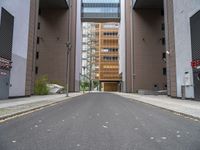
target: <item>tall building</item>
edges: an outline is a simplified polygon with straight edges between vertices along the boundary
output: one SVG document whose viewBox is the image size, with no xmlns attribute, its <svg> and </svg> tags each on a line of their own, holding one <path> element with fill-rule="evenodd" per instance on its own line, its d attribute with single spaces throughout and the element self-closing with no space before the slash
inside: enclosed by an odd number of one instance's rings
<svg viewBox="0 0 200 150">
<path fill-rule="evenodd" d="M 129 16 L 131 15 L 127 14 L 126 19 L 130 25 L 127 24 L 127 28 L 133 28 L 132 36 L 130 32 L 126 31 L 126 39 L 132 39 L 132 41 L 127 41 L 127 49 L 132 49 L 127 55 L 128 59 L 132 60 L 127 67 L 131 67 L 130 72 L 131 76 L 131 80 L 127 80 L 132 82 L 131 88 L 133 92 L 137 92 L 140 90 L 147 90 L 152 91 L 167 90 L 167 81 L 166 60 L 165 37 L 164 14 L 163 10 L 162 3 L 161 4 L 157 2 L 155 7 L 143 9 L 135 8 L 132 10 L 133 12 L 132 20 L 130 20 Z M 130 0 L 129 6 L 132 4 Z M 127 83 L 129 86 L 131 85 Z"/>
<path fill-rule="evenodd" d="M 76 26 L 73 25 L 76 24 L 76 9 L 77 5 L 76 1 L 71 1 L 61 0 L 53 2 L 46 0 L 40 0 L 38 8 L 37 23 L 38 21 L 37 28 L 37 39 L 36 52 L 35 75 L 35 79 L 39 78 L 44 75 L 47 75 L 50 81 L 58 83 L 61 85 L 65 86 L 67 82 L 67 72 L 68 63 L 70 63 L 70 72 L 69 76 L 70 88 L 69 86 L 70 91 L 75 91 L 75 82 L 76 50 L 76 34 L 71 34 L 76 32 Z"/>
<path fill-rule="evenodd" d="M 119 24 L 117 23 L 83 23 L 83 40 L 82 61 L 82 69 L 83 79 L 89 79 L 87 80 L 98 81 L 100 84 L 102 92 L 103 91 L 117 91 L 119 90 L 119 86 L 121 79 L 119 73 L 119 55 L 118 51 L 119 47 L 119 34 L 118 36 L 119 28 Z"/>
<path fill-rule="evenodd" d="M 118 90 L 118 84 L 120 80 L 119 76 L 118 49 L 119 45 L 118 38 L 118 23 L 116 29 L 115 23 L 111 25 L 107 25 L 108 28 L 105 28 L 107 23 L 109 22 L 120 22 L 120 4 L 121 6 L 120 0 L 82 0 L 81 16 L 81 20 L 83 23 L 83 32 L 84 34 L 86 31 L 87 36 L 83 34 L 83 52 L 85 58 L 83 58 L 83 68 L 82 72 L 85 72 L 86 76 L 87 76 L 93 80 L 99 80 L 102 84 L 102 90 L 110 91 L 111 90 Z M 89 29 L 84 28 L 87 24 Z M 115 36 L 111 34 L 115 32 Z M 112 30 L 113 25 L 115 26 Z M 93 29 L 92 32 L 90 29 Z M 91 33 L 87 33 L 89 31 Z"/>
<path fill-rule="evenodd" d="M 126 92 L 135 92 L 141 89 L 148 90 L 161 90 L 167 88 L 168 95 L 174 97 L 182 97 L 199 100 L 200 98 L 200 82 L 199 77 L 200 73 L 199 66 L 199 38 L 199 18 L 200 2 L 193 0 L 189 1 L 185 0 L 180 1 L 174 0 L 158 0 L 154 1 L 142 0 L 134 0 L 130 1 L 122 1 L 122 15 L 121 19 L 126 24 L 122 24 L 126 30 L 124 36 L 127 41 L 122 41 L 122 45 L 126 48 L 125 54 L 123 58 L 121 64 L 125 64 L 120 68 L 123 72 L 124 77 L 123 79 Z"/>
<path fill-rule="evenodd" d="M 99 70 L 98 74 L 99 76 L 99 80 L 103 91 L 119 91 L 120 89 L 120 83 L 121 79 L 119 73 L 119 33 L 118 35 L 119 29 L 119 24 L 117 23 L 103 23 L 99 25 Z"/>
<path fill-rule="evenodd" d="M 69 0 L 58 0 L 54 1 L 44 0 L 2 0 L 0 3 L 0 55 L 0 99 L 4 99 L 9 97 L 30 96 L 33 92 L 35 80 L 43 75 L 47 75 L 51 81 L 56 81 L 64 85 L 66 84 L 68 76 L 69 78 L 69 85 L 70 91 L 79 90 L 76 68 L 77 64 L 76 59 L 78 53 L 76 50 L 76 32 L 77 29 L 75 25 L 77 20 L 77 1 Z M 67 62 L 70 64 L 70 70 L 67 74 Z M 69 56 L 67 60 L 67 52 L 70 48 Z"/>
<path fill-rule="evenodd" d="M 0 27 L 0 49 L 1 65 L 6 63 L 3 62 L 5 58 L 7 60 L 4 62 L 10 62 L 11 68 L 4 70 L 1 66 L 0 85 L 0 99 L 4 99 L 9 97 L 26 96 L 30 95 L 31 84 L 32 80 L 32 63 L 33 57 L 32 53 L 33 48 L 31 44 L 33 44 L 34 38 L 32 33 L 30 32 L 34 30 L 34 24 L 32 21 L 35 19 L 31 17 L 31 13 L 35 14 L 34 13 L 34 0 L 25 0 L 21 1 L 17 0 L 2 0 L 0 3 L 0 18 L 1 22 Z"/>
</svg>

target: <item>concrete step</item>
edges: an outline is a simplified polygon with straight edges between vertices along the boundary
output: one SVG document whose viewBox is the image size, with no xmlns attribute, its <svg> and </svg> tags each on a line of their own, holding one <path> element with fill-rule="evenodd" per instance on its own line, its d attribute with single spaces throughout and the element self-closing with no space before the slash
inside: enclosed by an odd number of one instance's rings
<svg viewBox="0 0 200 150">
<path fill-rule="evenodd" d="M 167 95 L 167 90 L 154 91 L 148 90 L 144 90 L 140 89 L 142 90 L 138 90 L 138 94 L 141 95 Z"/>
</svg>

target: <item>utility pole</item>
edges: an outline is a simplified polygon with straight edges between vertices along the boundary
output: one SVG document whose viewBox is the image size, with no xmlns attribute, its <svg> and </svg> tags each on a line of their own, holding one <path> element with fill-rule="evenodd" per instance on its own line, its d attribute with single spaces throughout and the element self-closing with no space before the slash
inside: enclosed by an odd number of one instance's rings
<svg viewBox="0 0 200 150">
<path fill-rule="evenodd" d="M 71 18 L 72 20 L 71 15 L 71 6 L 72 8 L 71 3 L 71 1 L 69 1 L 69 20 L 68 35 L 68 42 L 66 43 L 67 51 L 67 63 L 66 68 L 67 66 L 66 71 L 66 97 L 69 97 L 69 79 L 70 73 L 69 75 L 70 69 L 70 64 L 69 66 L 70 62 L 70 58 L 69 55 L 70 57 L 70 53 L 72 46 L 72 45 L 70 41 L 71 41 L 71 31 L 70 33 L 71 25 Z"/>
<path fill-rule="evenodd" d="M 89 87 L 91 92 L 92 90 L 92 48 L 90 48 L 90 67 L 89 65 L 90 69 L 89 80 Z"/>
<path fill-rule="evenodd" d="M 67 62 L 66 75 L 67 76 L 66 83 L 66 97 L 69 97 L 69 72 L 70 68 L 69 70 L 70 66 L 69 64 L 70 64 L 69 58 L 70 59 L 69 55 L 70 57 L 70 53 L 72 46 L 70 42 L 68 42 L 66 43 L 67 51 Z"/>
</svg>

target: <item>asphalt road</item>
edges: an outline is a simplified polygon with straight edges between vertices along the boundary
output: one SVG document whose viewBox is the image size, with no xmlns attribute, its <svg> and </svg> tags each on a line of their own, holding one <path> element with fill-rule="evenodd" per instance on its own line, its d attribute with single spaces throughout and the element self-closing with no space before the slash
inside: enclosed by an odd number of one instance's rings
<svg viewBox="0 0 200 150">
<path fill-rule="evenodd" d="M 80 97 L 74 98 L 71 101 L 62 103 L 55 106 L 44 109 L 0 124 L 0 150 L 200 150 L 200 122 L 180 116 L 162 109 L 138 102 L 129 100 L 116 95 L 103 93 L 92 93 Z"/>
</svg>

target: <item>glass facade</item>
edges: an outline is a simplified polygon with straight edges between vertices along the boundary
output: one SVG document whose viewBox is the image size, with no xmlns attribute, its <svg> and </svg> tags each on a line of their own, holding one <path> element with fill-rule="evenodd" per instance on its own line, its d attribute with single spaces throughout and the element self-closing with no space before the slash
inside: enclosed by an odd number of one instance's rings
<svg viewBox="0 0 200 150">
<path fill-rule="evenodd" d="M 92 7 L 94 8 L 89 7 L 85 7 L 84 9 L 83 7 L 83 12 L 86 13 L 118 13 L 118 8 L 117 8 L 113 7 L 115 8 L 109 7 Z"/>
<path fill-rule="evenodd" d="M 120 3 L 120 0 L 82 0 L 83 3 Z"/>
<path fill-rule="evenodd" d="M 92 20 L 101 19 L 110 19 L 111 22 L 113 18 L 113 21 L 119 21 L 120 19 L 120 0 L 82 0 L 82 18 L 83 22 L 84 20 L 88 21 L 88 19 L 94 19 Z"/>
</svg>

